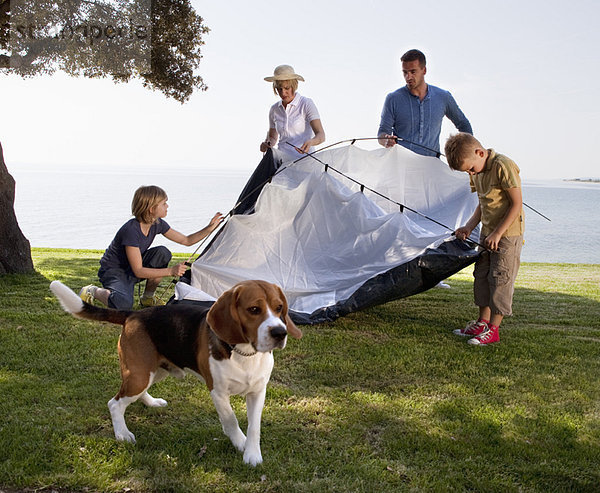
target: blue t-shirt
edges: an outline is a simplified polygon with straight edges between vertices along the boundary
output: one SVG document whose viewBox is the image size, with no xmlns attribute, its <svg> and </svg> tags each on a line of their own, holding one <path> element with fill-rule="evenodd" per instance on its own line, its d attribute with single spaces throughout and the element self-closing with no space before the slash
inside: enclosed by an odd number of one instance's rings
<svg viewBox="0 0 600 493">
<path fill-rule="evenodd" d="M 101 267 L 105 269 L 116 268 L 120 268 L 127 271 L 132 271 L 127 257 L 125 247 L 128 246 L 138 247 L 142 255 L 148 250 L 157 234 L 165 234 L 170 228 L 167 222 L 159 218 L 156 222 L 151 225 L 148 235 L 144 235 L 141 229 L 141 225 L 137 219 L 132 218 L 119 229 L 109 247 L 105 250 L 104 254 L 100 261 Z"/>
<path fill-rule="evenodd" d="M 414 96 L 405 86 L 387 95 L 382 112 L 378 134 L 394 135 L 420 145 L 412 145 L 408 142 L 398 141 L 399 144 L 421 155 L 434 156 L 440 151 L 439 141 L 442 123 L 444 116 L 448 117 L 460 132 L 472 133 L 472 129 L 468 120 L 458 106 L 451 93 L 432 85 L 428 85 L 428 92 L 422 102 L 418 96 Z"/>
</svg>

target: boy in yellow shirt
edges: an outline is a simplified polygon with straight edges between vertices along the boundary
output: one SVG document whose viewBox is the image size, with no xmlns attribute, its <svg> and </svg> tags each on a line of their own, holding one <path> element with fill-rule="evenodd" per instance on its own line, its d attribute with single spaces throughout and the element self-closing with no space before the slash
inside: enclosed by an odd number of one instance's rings
<svg viewBox="0 0 600 493">
<path fill-rule="evenodd" d="M 479 319 L 471 322 L 464 328 L 454 330 L 455 335 L 470 336 L 468 344 L 481 345 L 491 344 L 499 341 L 499 326 L 505 316 L 512 315 L 512 300 L 514 292 L 514 285 L 520 264 L 520 254 L 523 243 L 524 223 L 521 183 L 517 165 L 507 157 L 497 153 L 492 149 L 485 149 L 478 140 L 468 133 L 459 133 L 450 137 L 445 144 L 445 154 L 451 169 L 467 172 L 470 176 L 471 191 L 478 193 L 479 204 L 474 213 L 464 226 L 457 229 L 455 234 L 458 239 L 466 239 L 481 221 L 482 226 L 479 243 L 483 244 L 488 250 L 483 251 L 475 265 L 474 274 L 474 300 L 479 309 Z"/>
</svg>

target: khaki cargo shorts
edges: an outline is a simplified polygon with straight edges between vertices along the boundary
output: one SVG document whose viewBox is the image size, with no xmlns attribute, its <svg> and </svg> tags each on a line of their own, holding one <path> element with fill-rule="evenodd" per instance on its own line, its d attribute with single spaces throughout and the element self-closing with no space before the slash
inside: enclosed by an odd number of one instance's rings
<svg viewBox="0 0 600 493">
<path fill-rule="evenodd" d="M 512 302 L 514 291 L 514 286 L 520 264 L 520 256 L 523 243 L 523 235 L 518 236 L 502 237 L 497 252 L 483 251 L 475 265 L 474 272 L 474 300 L 476 305 L 482 307 L 489 306 L 493 314 L 500 314 L 504 316 L 512 315 Z M 483 243 L 483 238 L 479 241 Z"/>
</svg>

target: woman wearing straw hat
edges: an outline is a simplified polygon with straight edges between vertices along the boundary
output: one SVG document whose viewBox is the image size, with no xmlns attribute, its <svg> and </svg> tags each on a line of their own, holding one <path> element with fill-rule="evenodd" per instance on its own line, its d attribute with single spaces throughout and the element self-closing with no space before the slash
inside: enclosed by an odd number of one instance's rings
<svg viewBox="0 0 600 493">
<path fill-rule="evenodd" d="M 265 77 L 265 81 L 272 82 L 274 93 L 282 99 L 271 107 L 269 113 L 269 128 L 266 140 L 260 144 L 261 153 L 277 144 L 277 149 L 285 153 L 285 158 L 295 158 L 305 153 L 313 152 L 315 146 L 325 141 L 325 135 L 317 108 L 312 100 L 297 93 L 298 81 L 304 81 L 303 77 L 295 73 L 293 67 L 286 65 L 279 65 L 274 70 L 274 76 Z"/>
</svg>

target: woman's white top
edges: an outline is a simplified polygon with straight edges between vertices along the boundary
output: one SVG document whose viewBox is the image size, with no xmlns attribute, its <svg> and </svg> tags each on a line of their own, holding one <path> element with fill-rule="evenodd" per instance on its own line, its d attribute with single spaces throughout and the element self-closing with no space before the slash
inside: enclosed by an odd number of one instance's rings
<svg viewBox="0 0 600 493">
<path fill-rule="evenodd" d="M 279 136 L 277 148 L 285 153 L 296 157 L 304 154 L 299 153 L 291 146 L 285 142 L 289 142 L 295 146 L 300 147 L 309 139 L 315 136 L 309 122 L 320 118 L 318 111 L 314 103 L 311 99 L 296 93 L 294 99 L 284 108 L 281 100 L 273 105 L 270 109 L 269 114 L 269 128 L 274 128 L 277 132 Z M 309 152 L 313 152 L 314 148 L 312 146 Z"/>
</svg>

